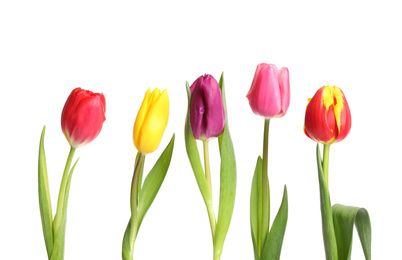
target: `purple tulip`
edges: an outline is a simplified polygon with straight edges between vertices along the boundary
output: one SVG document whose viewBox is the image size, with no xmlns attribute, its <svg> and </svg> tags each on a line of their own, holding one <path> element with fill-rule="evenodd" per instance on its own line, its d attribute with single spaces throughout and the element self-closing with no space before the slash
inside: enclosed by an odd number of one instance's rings
<svg viewBox="0 0 402 260">
<path fill-rule="evenodd" d="M 190 122 L 192 131 L 195 138 L 201 140 L 209 140 L 210 138 L 217 137 L 223 132 L 225 125 L 225 113 L 222 98 L 221 91 L 218 83 L 213 76 L 206 74 L 204 76 L 200 76 L 190 87 L 191 93 L 190 116 Z"/>
<path fill-rule="evenodd" d="M 285 66 L 278 71 L 277 67 L 273 64 L 260 63 L 257 67 L 251 87 L 247 95 L 250 106 L 255 114 L 268 118 L 276 118 L 283 117 L 286 113 L 289 106 L 290 97 L 289 74 L 288 70 Z"/>
</svg>

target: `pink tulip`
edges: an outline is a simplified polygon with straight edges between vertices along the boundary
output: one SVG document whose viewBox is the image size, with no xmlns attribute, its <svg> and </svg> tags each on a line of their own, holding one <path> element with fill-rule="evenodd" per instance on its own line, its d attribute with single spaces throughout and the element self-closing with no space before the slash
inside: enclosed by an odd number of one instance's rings
<svg viewBox="0 0 402 260">
<path fill-rule="evenodd" d="M 63 109 L 61 119 L 61 126 L 64 134 L 70 145 L 74 148 L 80 147 L 92 141 L 97 137 L 101 130 L 105 119 L 105 98 L 103 94 L 99 93 L 94 93 L 90 91 L 77 88 L 72 91 L 67 100 Z"/>
<path fill-rule="evenodd" d="M 289 106 L 290 96 L 289 73 L 286 67 L 280 68 L 279 73 L 276 66 L 273 64 L 260 63 L 257 67 L 251 87 L 247 95 L 251 109 L 256 114 L 268 118 L 279 118 L 285 115 Z"/>
</svg>

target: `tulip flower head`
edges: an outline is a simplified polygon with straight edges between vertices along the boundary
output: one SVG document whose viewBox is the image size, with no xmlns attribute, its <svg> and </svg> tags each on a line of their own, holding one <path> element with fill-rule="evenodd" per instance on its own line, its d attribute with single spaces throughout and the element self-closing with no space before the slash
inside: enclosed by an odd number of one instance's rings
<svg viewBox="0 0 402 260">
<path fill-rule="evenodd" d="M 138 151 L 144 154 L 152 153 L 157 149 L 160 143 L 168 121 L 169 113 L 169 98 L 166 90 L 162 92 L 156 88 L 152 93 L 149 88 L 146 93 L 142 104 L 140 108 L 134 125 L 133 136 L 134 143 Z"/>
<path fill-rule="evenodd" d="M 304 131 L 307 136 L 313 140 L 325 144 L 331 144 L 343 140 L 349 133 L 351 126 L 351 113 L 345 96 L 341 89 L 340 89 L 335 86 L 324 86 L 318 90 L 312 99 L 310 99 L 306 109 Z"/>
<path fill-rule="evenodd" d="M 251 109 L 256 114 L 268 118 L 279 118 L 285 115 L 289 106 L 290 97 L 289 71 L 285 66 L 278 71 L 277 67 L 273 64 L 260 63 L 257 67 L 251 87 L 247 95 Z"/>
<path fill-rule="evenodd" d="M 101 130 L 104 122 L 106 120 L 105 115 L 106 109 L 105 98 L 102 93 L 94 93 L 90 91 L 79 88 L 75 88 L 70 94 L 64 106 L 61 117 L 61 124 L 62 130 L 71 147 L 76 148 L 80 147 L 92 141 L 97 137 Z"/>
<path fill-rule="evenodd" d="M 224 131 L 225 123 L 225 113 L 223 104 L 221 91 L 218 83 L 213 76 L 206 74 L 200 77 L 190 86 L 191 93 L 190 116 L 190 123 L 194 138 L 201 140 L 208 140 L 214 137 L 218 137 Z"/>
</svg>

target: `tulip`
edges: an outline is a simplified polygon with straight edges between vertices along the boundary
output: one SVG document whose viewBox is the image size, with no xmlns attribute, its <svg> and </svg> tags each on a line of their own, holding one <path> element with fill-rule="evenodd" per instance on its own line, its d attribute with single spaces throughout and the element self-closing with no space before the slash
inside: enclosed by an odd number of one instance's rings
<svg viewBox="0 0 402 260">
<path fill-rule="evenodd" d="M 88 90 L 84 90 L 80 88 L 76 88 L 70 94 L 63 108 L 61 119 L 61 126 L 64 134 L 71 147 L 76 148 L 80 147 L 92 141 L 97 137 L 101 130 L 104 122 L 106 120 L 105 115 L 106 107 L 104 94 L 98 93 L 94 93 Z"/>
<path fill-rule="evenodd" d="M 351 126 L 351 115 L 347 101 L 342 90 L 334 86 L 324 86 L 318 90 L 307 106 L 305 120 L 304 131 L 307 136 L 313 140 L 325 144 L 331 144 L 343 140 L 349 133 Z"/>
<path fill-rule="evenodd" d="M 190 87 L 191 92 L 190 117 L 190 123 L 193 134 L 196 139 L 203 140 L 208 140 L 214 137 L 218 137 L 224 131 L 225 123 L 225 113 L 222 98 L 221 91 L 218 83 L 213 76 L 207 74 L 199 77 Z"/>
<path fill-rule="evenodd" d="M 169 113 L 169 99 L 166 89 L 161 93 L 159 89 L 155 88 L 156 89 L 152 92 L 148 89 L 145 95 L 143 102 L 137 115 L 136 120 L 134 125 L 133 136 L 134 143 L 138 151 L 144 154 L 151 153 L 157 149 L 160 143 L 168 121 Z"/>
<path fill-rule="evenodd" d="M 257 67 L 251 87 L 247 95 L 250 106 L 255 114 L 268 118 L 279 118 L 285 115 L 289 106 L 290 96 L 289 73 L 286 67 L 280 68 L 279 73 L 276 66 L 273 64 L 260 63 Z"/>
</svg>

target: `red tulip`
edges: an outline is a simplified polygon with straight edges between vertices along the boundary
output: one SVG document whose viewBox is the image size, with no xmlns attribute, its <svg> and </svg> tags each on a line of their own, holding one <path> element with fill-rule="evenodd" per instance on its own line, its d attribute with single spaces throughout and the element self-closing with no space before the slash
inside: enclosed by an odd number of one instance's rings
<svg viewBox="0 0 402 260">
<path fill-rule="evenodd" d="M 268 118 L 279 118 L 285 115 L 289 106 L 290 98 L 290 94 L 289 73 L 287 68 L 283 67 L 278 71 L 277 67 L 273 64 L 260 63 L 257 67 L 251 87 L 247 95 L 250 106 L 255 114 Z"/>
<path fill-rule="evenodd" d="M 98 93 L 94 93 L 90 91 L 79 88 L 75 88 L 70 94 L 64 106 L 61 117 L 61 125 L 63 133 L 70 144 L 73 148 L 78 148 L 94 140 L 101 131 L 103 123 L 106 120 L 105 115 L 106 107 L 104 94 Z"/>
<path fill-rule="evenodd" d="M 313 140 L 325 144 L 331 144 L 343 140 L 349 133 L 351 126 L 351 115 L 346 98 L 342 90 L 334 86 L 324 86 L 318 90 L 307 106 L 305 117 L 304 133 Z"/>
</svg>

